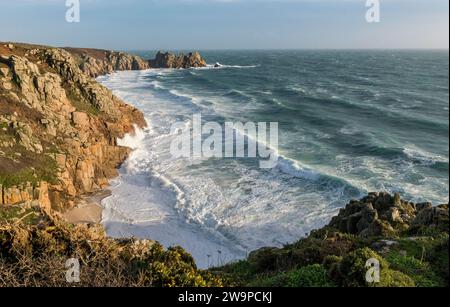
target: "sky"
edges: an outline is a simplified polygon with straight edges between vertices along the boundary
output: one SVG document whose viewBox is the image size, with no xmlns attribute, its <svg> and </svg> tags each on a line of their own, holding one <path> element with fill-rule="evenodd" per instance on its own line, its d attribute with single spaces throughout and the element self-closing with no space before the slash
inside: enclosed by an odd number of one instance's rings
<svg viewBox="0 0 450 307">
<path fill-rule="evenodd" d="M 366 22 L 366 0 L 80 0 L 80 23 L 70 23 L 66 22 L 66 0 L 0 0 L 0 41 L 28 42 L 56 46 L 90 47 L 122 50 L 189 49 L 205 50 L 210 49 L 395 49 L 449 49 L 449 0 L 380 0 L 380 23 L 370 23 Z"/>
</svg>

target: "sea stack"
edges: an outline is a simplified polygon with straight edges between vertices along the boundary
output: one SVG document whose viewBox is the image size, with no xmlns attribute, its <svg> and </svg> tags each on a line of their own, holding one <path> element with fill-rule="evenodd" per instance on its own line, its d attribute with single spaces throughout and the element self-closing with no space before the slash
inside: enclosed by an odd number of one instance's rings
<svg viewBox="0 0 450 307">
<path fill-rule="evenodd" d="M 155 60 L 150 60 L 150 66 L 154 68 L 172 68 L 179 69 L 183 68 L 186 69 L 191 68 L 206 67 L 207 65 L 206 61 L 202 57 L 199 52 L 192 52 L 187 55 L 181 54 L 177 55 L 169 52 L 165 53 L 159 51 L 156 56 Z"/>
</svg>

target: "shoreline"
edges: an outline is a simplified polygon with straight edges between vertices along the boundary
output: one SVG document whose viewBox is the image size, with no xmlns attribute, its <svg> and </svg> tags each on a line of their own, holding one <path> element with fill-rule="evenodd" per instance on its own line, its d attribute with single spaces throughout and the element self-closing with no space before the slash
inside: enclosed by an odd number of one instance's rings
<svg viewBox="0 0 450 307">
<path fill-rule="evenodd" d="M 104 207 L 101 204 L 104 199 L 112 195 L 111 189 L 106 188 L 90 195 L 80 197 L 75 208 L 69 210 L 62 214 L 63 218 L 67 222 L 71 224 L 97 224 L 101 225 L 103 214 Z"/>
</svg>

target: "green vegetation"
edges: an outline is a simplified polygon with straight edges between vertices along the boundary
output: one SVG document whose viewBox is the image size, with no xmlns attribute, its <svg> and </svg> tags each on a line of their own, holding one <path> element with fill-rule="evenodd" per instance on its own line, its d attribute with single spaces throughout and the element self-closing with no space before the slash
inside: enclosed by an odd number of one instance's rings
<svg viewBox="0 0 450 307">
<path fill-rule="evenodd" d="M 332 287 L 336 286 L 351 287 L 364 287 L 368 286 L 385 287 L 448 287 L 448 242 L 448 235 L 443 235 L 439 238 L 421 238 L 416 240 L 402 239 L 395 243 L 387 253 L 382 256 L 369 247 L 376 242 L 371 240 L 361 241 L 358 238 L 335 232 L 330 238 L 324 239 L 321 244 L 313 235 L 294 244 L 280 249 L 265 249 L 255 252 L 246 260 L 214 269 L 214 271 L 219 271 L 243 286 L 284 287 Z M 367 271 L 366 262 L 372 258 L 376 259 L 380 262 L 381 274 L 380 283 L 370 284 L 366 282 L 365 277 Z M 339 247 L 334 250 L 333 245 L 325 243 L 335 241 Z M 348 246 L 347 250 L 341 247 Z M 422 252 L 426 246 L 426 252 Z M 335 239 L 340 238 L 340 242 Z M 336 253 L 340 249 L 341 253 Z M 368 245 L 362 248 L 358 247 Z"/>
<path fill-rule="evenodd" d="M 80 111 L 85 112 L 92 115 L 97 116 L 101 114 L 101 111 L 96 108 L 95 106 L 88 102 L 86 100 L 78 91 L 78 89 L 76 90 L 72 87 L 66 89 L 67 96 L 70 101 L 71 101 L 72 105 L 76 108 L 77 111 Z"/>
<path fill-rule="evenodd" d="M 333 287 L 334 285 L 328 276 L 327 270 L 321 265 L 317 264 L 303 267 L 298 270 L 287 273 L 287 286 L 290 287 Z"/>
<path fill-rule="evenodd" d="M 5 122 L 0 122 L 0 129 L 3 131 L 2 134 L 3 135 L 5 131 L 4 130 L 8 129 L 8 124 Z"/>
<path fill-rule="evenodd" d="M 328 275 L 327 269 L 322 265 L 315 264 L 303 267 L 297 270 L 293 270 L 286 273 L 279 273 L 272 276 L 261 276 L 256 279 L 248 284 L 248 286 L 257 287 L 333 287 L 337 286 L 333 282 Z"/>
<path fill-rule="evenodd" d="M 35 187 L 39 182 L 44 181 L 53 184 L 57 182 L 57 166 L 55 161 L 49 157 L 45 156 L 40 156 L 37 162 L 32 164 L 36 166 L 29 166 L 21 168 L 20 167 L 16 170 L 12 171 L 11 170 L 5 171 L 0 170 L 0 184 L 3 188 L 7 188 L 15 186 L 29 182 Z"/>
<path fill-rule="evenodd" d="M 363 237 L 340 232 L 332 227 L 328 226 L 313 232 L 309 236 L 283 248 L 265 248 L 250 254 L 248 259 L 214 269 L 237 281 L 238 285 L 247 286 L 300 287 L 330 287 L 334 286 L 349 287 L 448 287 L 449 283 L 449 238 L 448 231 L 436 230 L 436 226 L 445 223 L 446 214 L 435 216 L 431 225 L 421 225 L 421 229 L 434 236 L 410 236 L 407 232 L 403 232 L 396 236 L 388 239 L 381 236 Z M 379 283 L 368 283 L 365 278 L 367 270 L 366 263 L 370 259 L 377 259 L 380 264 L 381 274 Z"/>
<path fill-rule="evenodd" d="M 20 221 L 25 224 L 33 224 L 37 223 L 38 219 L 37 220 L 38 215 L 34 209 L 26 207 L 18 206 L 0 206 L 0 223 L 11 222 L 16 222 Z"/>
</svg>

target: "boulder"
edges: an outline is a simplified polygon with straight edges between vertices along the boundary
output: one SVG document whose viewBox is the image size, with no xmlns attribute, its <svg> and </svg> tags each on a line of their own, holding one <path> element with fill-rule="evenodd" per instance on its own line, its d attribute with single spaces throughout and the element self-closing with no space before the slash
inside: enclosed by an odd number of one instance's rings
<svg viewBox="0 0 450 307">
<path fill-rule="evenodd" d="M 403 221 L 400 214 L 400 210 L 397 207 L 393 207 L 389 209 L 386 214 L 386 218 L 390 223 L 403 222 Z"/>
<path fill-rule="evenodd" d="M 347 228 L 346 232 L 351 233 L 349 234 L 354 234 L 358 233 L 358 224 L 361 220 L 362 216 L 361 212 L 358 212 L 348 217 L 347 222 Z"/>
<path fill-rule="evenodd" d="M 387 222 L 383 220 L 377 219 L 369 225 L 369 227 L 363 230 L 360 234 L 363 237 L 392 237 L 395 233 L 395 231 L 393 227 Z"/>
<path fill-rule="evenodd" d="M 72 115 L 72 120 L 75 126 L 86 127 L 88 126 L 90 122 L 89 117 L 86 113 L 82 112 L 73 112 Z"/>
</svg>

